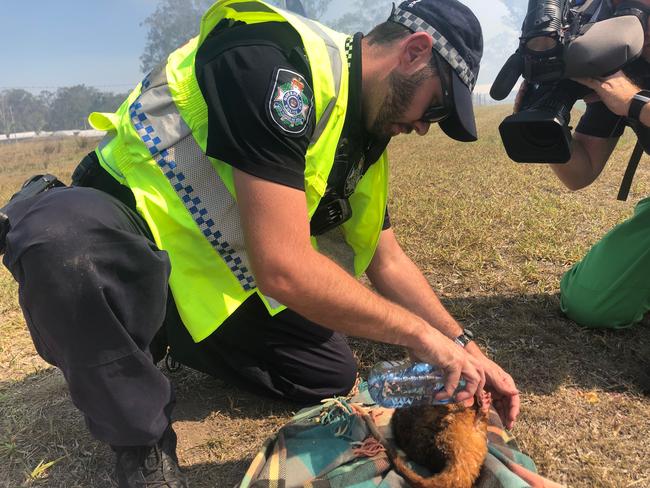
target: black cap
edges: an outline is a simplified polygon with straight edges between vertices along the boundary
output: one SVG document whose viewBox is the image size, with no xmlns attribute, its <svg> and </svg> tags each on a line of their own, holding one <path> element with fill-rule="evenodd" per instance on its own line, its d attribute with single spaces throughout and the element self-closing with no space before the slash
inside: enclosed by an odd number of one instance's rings
<svg viewBox="0 0 650 488">
<path fill-rule="evenodd" d="M 423 31 L 431 34 L 433 41 L 433 49 L 451 66 L 454 107 L 452 114 L 438 125 L 451 138 L 465 142 L 478 140 L 472 102 L 472 92 L 476 84 L 483 50 L 483 41 L 480 23 L 470 9 L 456 0 L 408 0 L 401 3 L 398 7 L 394 7 L 389 20 L 403 25 L 414 32 Z"/>
</svg>

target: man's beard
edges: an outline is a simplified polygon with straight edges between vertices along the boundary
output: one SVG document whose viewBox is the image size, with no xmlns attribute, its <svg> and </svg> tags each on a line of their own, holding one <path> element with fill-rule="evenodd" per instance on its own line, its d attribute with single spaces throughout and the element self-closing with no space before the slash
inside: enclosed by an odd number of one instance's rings
<svg viewBox="0 0 650 488">
<path fill-rule="evenodd" d="M 407 108 L 411 105 L 417 89 L 424 81 L 432 77 L 433 73 L 430 67 L 426 67 L 410 76 L 405 76 L 393 71 L 389 74 L 389 91 L 369 131 L 373 135 L 380 138 L 390 138 L 393 132 L 391 127 L 396 121 L 400 119 Z"/>
</svg>

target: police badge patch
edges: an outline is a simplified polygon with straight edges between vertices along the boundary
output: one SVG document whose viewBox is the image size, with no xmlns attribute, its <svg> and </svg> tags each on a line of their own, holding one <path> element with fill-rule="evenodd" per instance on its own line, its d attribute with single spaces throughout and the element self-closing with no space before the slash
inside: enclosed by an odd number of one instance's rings
<svg viewBox="0 0 650 488">
<path fill-rule="evenodd" d="M 313 105 L 313 92 L 302 75 L 284 68 L 276 68 L 273 78 L 269 97 L 268 112 L 271 120 L 284 132 L 293 136 L 300 136 L 306 132 Z"/>
</svg>

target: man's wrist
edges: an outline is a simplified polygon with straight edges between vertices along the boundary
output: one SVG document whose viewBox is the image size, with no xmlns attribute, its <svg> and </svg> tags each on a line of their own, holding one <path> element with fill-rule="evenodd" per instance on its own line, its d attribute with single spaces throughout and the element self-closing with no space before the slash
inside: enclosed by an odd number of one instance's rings
<svg viewBox="0 0 650 488">
<path fill-rule="evenodd" d="M 462 332 L 454 338 L 454 342 L 460 346 L 464 348 L 471 342 L 473 341 L 474 337 L 474 336 L 473 332 L 468 329 L 462 329 Z"/>
<path fill-rule="evenodd" d="M 650 100 L 650 91 L 646 90 L 641 90 L 632 97 L 629 103 L 627 116 L 630 120 L 644 124 L 644 119 L 648 117 L 647 111 Z M 644 117 L 644 112 L 646 112 Z"/>
<path fill-rule="evenodd" d="M 412 322 L 412 326 L 404 336 L 404 343 L 400 344 L 412 350 L 417 350 L 423 344 L 431 340 L 431 336 L 439 331 L 434 329 L 425 321 L 423 319 Z"/>
<path fill-rule="evenodd" d="M 476 341 L 472 341 L 466 346 L 465 351 L 474 358 L 482 362 L 489 361 L 488 353 L 481 348 Z"/>
<path fill-rule="evenodd" d="M 472 340 L 465 348 L 466 351 L 473 356 L 484 356 L 483 350 L 482 350 L 476 342 L 476 341 Z"/>
</svg>

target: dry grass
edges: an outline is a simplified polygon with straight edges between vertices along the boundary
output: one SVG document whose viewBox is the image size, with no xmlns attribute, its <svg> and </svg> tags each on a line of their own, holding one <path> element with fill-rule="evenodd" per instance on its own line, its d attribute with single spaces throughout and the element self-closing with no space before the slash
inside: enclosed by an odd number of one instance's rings
<svg viewBox="0 0 650 488">
<path fill-rule="evenodd" d="M 522 413 L 514 431 L 523 449 L 532 456 L 543 474 L 573 487 L 650 487 L 650 399 L 642 393 L 649 390 L 650 330 L 647 323 L 631 330 L 597 332 L 580 329 L 558 312 L 558 284 L 561 274 L 613 225 L 630 215 L 635 201 L 649 193 L 650 169 L 642 162 L 628 204 L 614 200 L 633 141 L 625 138 L 603 176 L 590 189 L 574 194 L 565 191 L 547 167 L 512 163 L 505 157 L 496 129 L 507 108 L 496 107 L 479 109 L 481 143 L 461 145 L 443 137 L 436 129 L 426 138 L 400 137 L 391 145 L 393 166 L 391 216 L 399 239 L 455 315 L 474 330 L 489 353 L 513 374 L 522 392 Z M 71 404 L 61 375 L 36 357 L 16 301 L 16 288 L 6 270 L 1 270 L 0 283 L 0 486 L 109 487 L 113 460 L 109 449 L 93 441 L 86 431 L 81 417 Z M 177 389 L 176 428 L 180 437 L 179 454 L 194 487 L 232 486 L 239 480 L 259 445 L 290 416 L 294 406 L 257 397 L 221 382 L 184 369 L 169 376 Z M 86 149 L 74 141 L 0 146 L 0 196 L 5 199 L 22 179 L 41 170 L 67 175 Z M 378 359 L 401 354 L 396 348 L 354 339 L 353 345 L 364 369 Z"/>
</svg>

